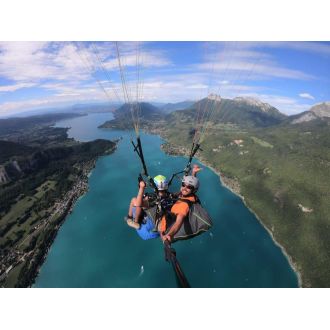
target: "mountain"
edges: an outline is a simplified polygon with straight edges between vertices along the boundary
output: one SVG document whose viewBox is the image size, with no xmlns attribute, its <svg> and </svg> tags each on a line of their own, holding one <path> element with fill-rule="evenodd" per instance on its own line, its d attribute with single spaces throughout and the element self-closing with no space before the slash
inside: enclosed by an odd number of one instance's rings
<svg viewBox="0 0 330 330">
<path fill-rule="evenodd" d="M 160 108 L 164 107 L 167 103 L 163 102 L 154 102 L 150 101 L 149 103 L 158 108 Z"/>
<path fill-rule="evenodd" d="M 106 122 L 99 126 L 99 128 L 106 128 L 129 129 L 133 129 L 134 125 L 138 123 L 141 127 L 146 127 L 153 123 L 156 123 L 164 117 L 164 116 L 161 110 L 149 103 L 143 102 L 136 104 L 131 105 L 129 104 L 125 104 L 118 108 L 114 112 L 114 119 Z"/>
<path fill-rule="evenodd" d="M 310 111 L 318 117 L 320 118 L 329 117 L 330 117 L 330 101 L 328 102 L 324 102 L 316 105 L 311 108 Z"/>
<path fill-rule="evenodd" d="M 298 124 L 312 121 L 319 118 L 312 112 L 310 111 L 305 111 L 305 112 L 295 115 L 290 116 L 289 118 L 289 122 L 292 124 Z"/>
<path fill-rule="evenodd" d="M 115 102 L 104 102 L 100 103 L 80 103 L 69 106 L 61 106 L 49 108 L 45 108 L 30 110 L 9 115 L 0 115 L 0 119 L 18 118 L 22 118 L 34 116 L 48 115 L 52 115 L 64 113 L 75 113 L 73 114 L 82 113 L 97 113 L 112 112 L 117 108 L 123 103 Z"/>
<path fill-rule="evenodd" d="M 69 112 L 82 112 L 95 113 L 114 112 L 120 105 L 121 107 L 121 103 L 116 102 L 112 102 L 112 103 L 107 102 L 105 103 L 101 103 L 81 104 L 76 104 L 72 106 L 69 110 L 71 111 Z"/>
<path fill-rule="evenodd" d="M 289 118 L 291 124 L 299 124 L 309 122 L 316 120 L 329 120 L 330 118 L 330 102 L 325 102 L 314 105 L 310 110 L 309 110 L 299 114 L 291 116 Z"/>
<path fill-rule="evenodd" d="M 209 96 L 195 103 L 187 109 L 179 112 L 181 113 L 171 113 L 168 118 L 171 122 L 173 119 L 186 122 L 195 120 L 197 110 L 202 117 L 205 112 L 205 118 L 208 118 L 213 124 L 224 123 L 228 123 L 235 124 L 242 127 L 265 127 L 278 124 L 285 120 L 287 116 L 283 114 L 273 106 L 255 99 L 249 98 L 238 97 L 234 99 L 223 99 L 219 96 L 211 93 Z"/>
<path fill-rule="evenodd" d="M 164 114 L 168 114 L 174 111 L 182 110 L 190 107 L 196 102 L 192 101 L 187 100 L 187 101 L 180 102 L 176 103 L 168 103 L 159 108 L 161 109 Z"/>
<path fill-rule="evenodd" d="M 80 116 L 80 114 L 66 113 L 53 113 L 51 114 L 36 115 L 27 117 L 13 117 L 6 119 L 0 119 L 0 138 L 4 139 L 7 135 L 20 134 L 29 130 L 42 126 L 47 126 L 54 125 L 57 121 L 65 119 L 69 119 L 75 117 Z"/>
<path fill-rule="evenodd" d="M 267 103 L 261 102 L 261 101 L 254 98 L 248 97 L 242 98 L 244 97 L 237 97 L 233 100 L 235 101 L 239 104 L 244 105 L 251 108 L 246 109 L 249 111 L 261 112 L 269 115 L 275 118 L 282 120 L 286 118 L 286 116 L 277 109 L 269 104 Z"/>
<path fill-rule="evenodd" d="M 160 117 L 161 115 L 161 111 L 156 107 L 149 103 L 143 102 L 140 103 L 131 105 L 132 104 L 125 104 L 115 110 L 114 113 L 116 119 L 130 118 L 131 120 L 132 116 L 132 112 L 133 112 L 133 116 L 137 116 L 137 114 L 140 119 L 149 120 L 156 119 Z"/>
</svg>

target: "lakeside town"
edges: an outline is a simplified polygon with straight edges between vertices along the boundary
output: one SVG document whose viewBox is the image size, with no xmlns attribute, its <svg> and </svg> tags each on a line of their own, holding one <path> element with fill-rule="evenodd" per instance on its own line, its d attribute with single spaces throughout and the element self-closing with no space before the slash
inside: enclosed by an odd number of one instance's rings
<svg viewBox="0 0 330 330">
<path fill-rule="evenodd" d="M 39 221 L 32 229 L 29 234 L 22 239 L 5 254 L 1 256 L 0 265 L 0 283 L 2 287 L 6 286 L 7 279 L 16 269 L 24 267 L 33 269 L 32 271 L 25 273 L 20 272 L 20 276 L 27 278 L 19 280 L 27 286 L 32 285 L 35 278 L 41 265 L 45 259 L 52 243 L 55 238 L 58 231 L 68 214 L 72 212 L 76 201 L 88 191 L 88 177 L 92 169 L 95 168 L 96 158 L 76 165 L 78 170 L 81 170 L 81 175 L 76 177 L 71 189 L 53 203 L 46 211 L 48 216 Z M 37 240 L 42 234 L 48 232 L 47 239 L 43 240 L 41 249 L 37 249 L 33 248 Z M 30 241 L 29 247 L 31 250 L 22 248 L 27 241 Z"/>
</svg>

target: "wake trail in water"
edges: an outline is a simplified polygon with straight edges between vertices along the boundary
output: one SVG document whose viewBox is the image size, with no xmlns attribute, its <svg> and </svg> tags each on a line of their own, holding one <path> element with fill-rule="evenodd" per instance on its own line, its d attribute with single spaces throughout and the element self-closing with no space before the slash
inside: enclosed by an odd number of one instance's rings
<svg viewBox="0 0 330 330">
<path fill-rule="evenodd" d="M 144 271 L 144 266 L 142 265 L 140 269 L 139 277 L 141 277 L 143 275 Z"/>
</svg>

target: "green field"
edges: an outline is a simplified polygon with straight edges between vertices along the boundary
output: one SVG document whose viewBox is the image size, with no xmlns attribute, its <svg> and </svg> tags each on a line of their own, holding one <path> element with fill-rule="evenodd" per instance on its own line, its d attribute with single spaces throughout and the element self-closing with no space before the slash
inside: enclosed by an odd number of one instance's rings
<svg viewBox="0 0 330 330">
<path fill-rule="evenodd" d="M 257 138 L 253 136 L 250 138 L 256 143 L 263 147 L 269 148 L 273 148 L 273 144 L 272 146 L 271 144 L 267 142 Z"/>
<path fill-rule="evenodd" d="M 5 214 L 1 219 L 1 224 L 2 228 L 8 224 L 12 223 L 13 225 L 10 230 L 0 237 L 0 245 L 3 247 L 13 244 L 9 242 L 15 242 L 15 245 L 19 245 L 20 242 L 33 230 L 37 223 L 46 216 L 47 209 L 41 209 L 37 206 L 43 199 L 47 192 L 54 189 L 56 185 L 56 181 L 48 180 L 35 189 L 35 194 L 30 196 L 26 196 L 21 199 L 16 203 L 11 206 L 10 211 Z M 20 240 L 17 238 L 21 236 Z"/>
</svg>

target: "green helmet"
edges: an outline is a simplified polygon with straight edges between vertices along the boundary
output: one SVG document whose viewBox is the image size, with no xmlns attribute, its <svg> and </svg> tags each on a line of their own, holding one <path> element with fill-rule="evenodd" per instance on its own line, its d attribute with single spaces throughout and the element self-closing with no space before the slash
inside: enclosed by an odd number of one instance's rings
<svg viewBox="0 0 330 330">
<path fill-rule="evenodd" d="M 154 179 L 154 182 L 156 186 L 159 191 L 166 190 L 168 189 L 168 182 L 165 176 L 161 175 L 157 175 Z"/>
</svg>

